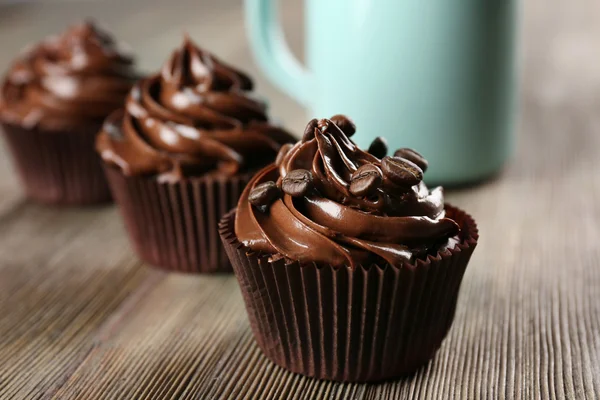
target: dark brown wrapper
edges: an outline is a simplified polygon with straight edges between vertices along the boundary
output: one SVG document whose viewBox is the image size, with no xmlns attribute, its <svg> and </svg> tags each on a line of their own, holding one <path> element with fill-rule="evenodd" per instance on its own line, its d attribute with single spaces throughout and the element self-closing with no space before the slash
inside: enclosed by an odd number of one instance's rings
<svg viewBox="0 0 600 400">
<path fill-rule="evenodd" d="M 361 267 L 353 269 L 333 266 L 301 265 L 297 262 L 286 264 L 283 258 L 270 262 L 267 255 L 258 256 L 238 241 L 234 231 L 235 209 L 227 214 L 220 223 L 220 234 L 240 285 L 252 329 L 257 342 L 264 354 L 276 364 L 293 372 L 321 379 L 352 382 L 370 382 L 396 378 L 412 373 L 429 361 L 439 348 L 453 321 L 461 282 L 468 262 L 477 244 L 478 232 L 476 224 L 470 216 L 457 208 L 446 206 L 447 214 L 461 226 L 461 243 L 454 249 L 444 251 L 413 264 Z"/>
<path fill-rule="evenodd" d="M 105 164 L 105 170 L 115 201 L 119 207 L 131 240 L 139 257 L 146 262 L 154 266 L 173 271 L 202 273 L 225 272 L 232 272 L 229 260 L 222 246 L 218 231 L 218 224 L 221 217 L 235 206 L 244 188 L 254 173 L 248 173 L 232 177 L 213 177 L 209 176 L 189 178 L 175 183 L 161 183 L 153 176 L 125 176 L 120 170 Z"/>
<path fill-rule="evenodd" d="M 4 136 L 12 154 L 15 166 L 28 197 L 43 203 L 59 205 L 82 205 L 106 202 L 111 200 L 110 192 L 102 168 L 100 159 L 95 150 L 95 138 L 101 125 L 92 125 L 88 127 L 61 131 L 46 131 L 38 128 L 30 129 L 4 123 L 2 129 Z"/>
</svg>

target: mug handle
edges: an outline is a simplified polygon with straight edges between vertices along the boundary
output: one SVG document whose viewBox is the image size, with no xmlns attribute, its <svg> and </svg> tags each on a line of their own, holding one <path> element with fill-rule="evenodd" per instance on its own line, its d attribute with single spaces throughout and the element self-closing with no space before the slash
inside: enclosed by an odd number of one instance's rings
<svg viewBox="0 0 600 400">
<path fill-rule="evenodd" d="M 276 19 L 277 13 L 277 0 L 245 0 L 246 27 L 252 50 L 259 65 L 267 75 L 280 89 L 303 105 L 308 105 L 308 100 L 310 81 L 309 73 L 294 56 L 287 45 L 280 24 Z"/>
</svg>

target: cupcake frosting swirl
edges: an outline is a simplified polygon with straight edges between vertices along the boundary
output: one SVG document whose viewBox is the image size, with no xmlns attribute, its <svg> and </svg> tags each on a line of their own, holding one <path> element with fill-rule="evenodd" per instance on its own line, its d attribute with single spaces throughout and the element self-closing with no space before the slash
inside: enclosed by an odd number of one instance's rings
<svg viewBox="0 0 600 400">
<path fill-rule="evenodd" d="M 235 224 L 237 238 L 253 251 L 271 254 L 279 254 L 291 260 L 324 264 L 352 266 L 383 262 L 398 265 L 455 244 L 460 227 L 452 220 L 445 217 L 443 189 L 438 187 L 430 191 L 421 180 L 427 162 L 417 153 L 408 149 L 398 150 L 396 156 L 379 158 L 358 148 L 348 137 L 354 132 L 354 125 L 344 116 L 335 116 L 330 120 L 310 121 L 303 139 L 292 147 L 284 147 L 278 157 L 278 164 L 269 166 L 258 173 L 249 184 L 239 200 Z"/>
<path fill-rule="evenodd" d="M 128 96 L 124 111 L 109 119 L 98 139 L 97 147 L 105 161 L 120 168 L 127 175 L 133 175 L 157 173 L 164 180 L 176 180 L 181 178 L 210 172 L 229 176 L 264 166 L 266 161 L 273 158 L 283 143 L 293 141 L 293 137 L 283 130 L 269 123 L 265 104 L 251 96 L 253 81 L 245 74 L 222 62 L 213 55 L 198 48 L 187 36 L 181 47 L 174 52 L 158 74 L 146 78 L 137 83 Z"/>
<path fill-rule="evenodd" d="M 3 121 L 31 128 L 37 126 L 48 129 L 62 129 L 95 123 L 100 124 L 106 116 L 121 106 L 135 79 L 132 57 L 119 49 L 114 39 L 90 22 L 86 22 L 70 28 L 60 36 L 48 38 L 37 45 L 25 51 L 9 70 L 0 89 L 0 116 Z"/>
</svg>

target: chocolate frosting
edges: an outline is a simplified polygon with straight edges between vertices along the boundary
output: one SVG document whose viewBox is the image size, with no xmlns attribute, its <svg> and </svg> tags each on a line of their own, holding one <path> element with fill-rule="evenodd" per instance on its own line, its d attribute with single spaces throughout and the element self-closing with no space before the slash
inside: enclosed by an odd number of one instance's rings
<svg viewBox="0 0 600 400">
<path fill-rule="evenodd" d="M 0 91 L 0 117 L 3 121 L 29 128 L 38 127 L 53 130 L 84 126 L 93 123 L 100 125 L 105 117 L 121 106 L 135 79 L 132 57 L 119 49 L 117 43 L 106 33 L 100 30 L 89 21 L 70 28 L 60 36 L 48 38 L 25 52 L 12 66 L 6 76 Z"/>
<path fill-rule="evenodd" d="M 161 180 L 170 181 L 206 173 L 213 173 L 228 176 L 264 166 L 274 158 L 283 143 L 294 141 L 293 137 L 283 130 L 269 123 L 264 103 L 249 96 L 253 86 L 252 80 L 245 74 L 223 63 L 213 55 L 199 48 L 187 36 L 181 47 L 175 51 L 159 73 L 148 77 L 137 83 L 128 96 L 125 109 L 109 118 L 97 140 L 97 148 L 105 162 L 121 168 L 125 175 L 158 174 Z"/>
<path fill-rule="evenodd" d="M 409 166 L 412 171 L 423 171 L 414 163 L 401 157 L 387 157 L 382 160 L 358 148 L 333 121 L 325 119 L 318 122 L 311 121 L 303 139 L 291 148 L 281 149 L 286 154 L 278 157 L 279 164 L 266 167 L 253 178 L 239 200 L 235 224 L 237 238 L 253 251 L 282 256 L 291 260 L 324 264 L 356 266 L 382 262 L 397 265 L 457 244 L 459 227 L 454 221 L 445 217 L 443 189 L 438 187 L 430 191 L 420 179 L 413 185 L 404 185 L 414 177 L 397 179 L 398 175 L 391 175 L 387 164 L 394 163 Z M 273 200 L 271 181 L 275 181 L 283 191 Z M 267 187 L 270 197 L 263 196 L 265 202 L 261 205 L 257 200 Z M 313 178 L 310 185 L 304 184 L 307 177 Z M 364 178 L 371 173 L 375 178 Z M 368 182 L 361 186 L 356 183 Z M 294 180 L 288 179 L 293 174 Z"/>
</svg>

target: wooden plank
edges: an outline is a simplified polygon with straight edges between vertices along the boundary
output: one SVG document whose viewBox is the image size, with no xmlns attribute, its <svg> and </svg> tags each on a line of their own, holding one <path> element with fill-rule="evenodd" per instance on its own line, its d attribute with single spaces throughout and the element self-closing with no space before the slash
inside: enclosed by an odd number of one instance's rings
<svg viewBox="0 0 600 400">
<path fill-rule="evenodd" d="M 4 216 L 0 228 L 0 355 L 0 398 L 40 398 L 57 389 L 86 356 L 97 344 L 92 338 L 99 328 L 131 293 L 142 284 L 148 273 L 133 256 L 125 239 L 114 209 L 106 207 L 81 210 L 64 210 L 59 212 L 55 209 L 23 203 Z"/>
</svg>

